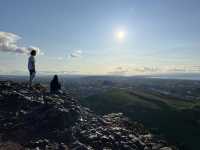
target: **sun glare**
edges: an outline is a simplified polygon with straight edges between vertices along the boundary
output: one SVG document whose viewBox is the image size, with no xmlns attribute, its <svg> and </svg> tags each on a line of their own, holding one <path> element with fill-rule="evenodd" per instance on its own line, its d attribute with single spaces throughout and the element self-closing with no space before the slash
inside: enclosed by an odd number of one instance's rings
<svg viewBox="0 0 200 150">
<path fill-rule="evenodd" d="M 116 31 L 116 36 L 118 40 L 123 40 L 125 37 L 125 32 L 123 31 L 118 31 L 117 33 Z"/>
</svg>

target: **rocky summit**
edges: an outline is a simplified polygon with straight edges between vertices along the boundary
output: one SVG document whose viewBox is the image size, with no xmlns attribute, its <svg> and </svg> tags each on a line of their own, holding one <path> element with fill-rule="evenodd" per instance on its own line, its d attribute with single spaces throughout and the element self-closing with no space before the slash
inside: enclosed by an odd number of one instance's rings
<svg viewBox="0 0 200 150">
<path fill-rule="evenodd" d="M 160 137 L 152 134 L 141 124 L 137 122 L 132 122 L 121 113 L 114 113 L 103 116 L 96 115 L 89 109 L 80 105 L 78 101 L 69 93 L 67 91 L 61 94 L 54 95 L 50 94 L 46 88 L 39 84 L 35 85 L 32 89 L 27 88 L 27 84 L 23 83 L 17 83 L 10 81 L 0 81 L 0 150 L 70 150 L 145 150 L 177 150 L 175 146 L 170 145 L 167 141 Z"/>
</svg>

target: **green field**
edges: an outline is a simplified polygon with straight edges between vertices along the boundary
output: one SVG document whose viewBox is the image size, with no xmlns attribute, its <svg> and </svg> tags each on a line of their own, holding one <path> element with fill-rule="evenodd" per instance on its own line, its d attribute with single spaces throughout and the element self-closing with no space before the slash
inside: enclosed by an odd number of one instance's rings
<svg viewBox="0 0 200 150">
<path fill-rule="evenodd" d="M 165 96 L 157 93 L 148 92 L 139 90 L 130 91 L 126 90 L 112 89 L 112 90 L 102 93 L 90 96 L 81 100 L 82 104 L 90 108 L 94 111 L 99 114 L 104 114 L 112 112 L 122 112 L 133 120 L 140 121 L 154 133 L 163 135 L 169 139 L 172 142 L 178 143 L 181 147 L 181 149 L 194 150 L 200 150 L 198 144 L 200 137 L 200 102 L 192 100 L 188 100 L 188 101 Z"/>
</svg>

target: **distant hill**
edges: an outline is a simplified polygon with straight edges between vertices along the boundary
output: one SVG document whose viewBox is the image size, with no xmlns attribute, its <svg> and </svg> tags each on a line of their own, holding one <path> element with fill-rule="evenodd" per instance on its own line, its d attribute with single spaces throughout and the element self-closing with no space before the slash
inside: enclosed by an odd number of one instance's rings
<svg viewBox="0 0 200 150">
<path fill-rule="evenodd" d="M 165 96 L 158 94 L 136 90 L 133 91 L 121 89 L 112 89 L 108 91 L 103 93 L 90 96 L 86 98 L 81 100 L 82 104 L 90 108 L 99 114 L 104 114 L 114 112 L 122 112 L 128 116 L 133 120 L 139 120 L 147 126 L 151 128 L 153 132 L 157 133 L 161 133 L 165 135 L 174 142 L 178 142 L 182 147 L 184 149 L 199 150 L 198 142 L 197 142 L 200 138 L 200 102 L 196 101 L 188 101 Z"/>
</svg>

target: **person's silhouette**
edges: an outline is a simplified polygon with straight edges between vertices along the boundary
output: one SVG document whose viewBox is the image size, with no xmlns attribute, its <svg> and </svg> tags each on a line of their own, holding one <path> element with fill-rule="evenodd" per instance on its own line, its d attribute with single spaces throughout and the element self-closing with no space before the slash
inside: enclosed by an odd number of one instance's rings
<svg viewBox="0 0 200 150">
<path fill-rule="evenodd" d="M 56 94 L 54 93 L 60 93 L 61 87 L 61 85 L 58 79 L 58 76 L 56 75 L 55 74 L 50 84 L 50 93 Z"/>
<path fill-rule="evenodd" d="M 32 87 L 32 82 L 35 77 L 36 72 L 35 65 L 35 58 L 34 58 L 36 55 L 36 50 L 32 50 L 30 54 L 30 56 L 28 60 L 28 69 L 30 74 L 29 79 L 29 86 Z"/>
</svg>

